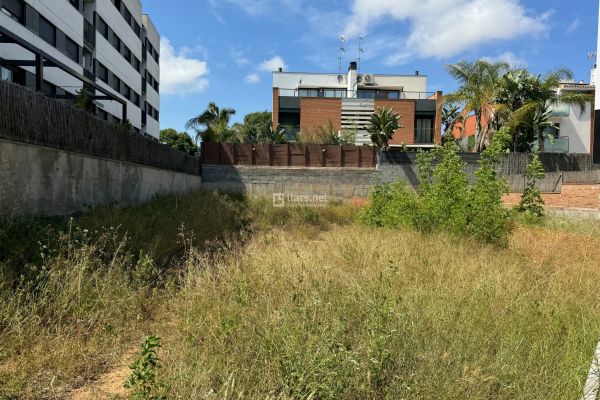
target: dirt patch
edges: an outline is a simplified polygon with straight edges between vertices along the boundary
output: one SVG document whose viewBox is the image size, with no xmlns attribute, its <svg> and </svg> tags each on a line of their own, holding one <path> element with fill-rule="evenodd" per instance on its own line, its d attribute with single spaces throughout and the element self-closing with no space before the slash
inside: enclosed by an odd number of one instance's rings
<svg viewBox="0 0 600 400">
<path fill-rule="evenodd" d="M 131 372 L 129 368 L 130 361 L 136 356 L 133 352 L 124 358 L 122 365 L 102 375 L 96 380 L 85 386 L 71 392 L 67 399 L 74 400 L 78 400 L 123 399 L 127 398 L 127 391 L 124 387 L 124 383 Z"/>
</svg>

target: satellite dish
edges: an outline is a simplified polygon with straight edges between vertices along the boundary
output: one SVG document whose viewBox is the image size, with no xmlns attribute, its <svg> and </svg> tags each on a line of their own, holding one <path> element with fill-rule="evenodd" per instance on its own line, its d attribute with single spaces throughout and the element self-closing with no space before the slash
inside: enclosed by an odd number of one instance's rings
<svg viewBox="0 0 600 400">
<path fill-rule="evenodd" d="M 340 74 L 341 75 L 338 75 L 337 79 L 339 83 L 342 83 L 344 80 L 344 76 Z"/>
</svg>

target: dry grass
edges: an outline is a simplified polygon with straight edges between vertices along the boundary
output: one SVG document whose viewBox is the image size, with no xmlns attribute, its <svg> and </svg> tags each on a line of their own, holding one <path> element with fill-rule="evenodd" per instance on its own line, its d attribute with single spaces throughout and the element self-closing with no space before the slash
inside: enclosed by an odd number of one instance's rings
<svg viewBox="0 0 600 400">
<path fill-rule="evenodd" d="M 105 217 L 127 228 L 133 238 L 124 245 L 123 231 L 92 235 L 74 231 L 56 241 L 60 245 L 44 258 L 32 280 L 3 287 L 0 293 L 0 398 L 69 398 L 72 394 L 88 393 L 87 386 L 104 389 L 104 381 L 119 375 L 144 334 L 160 335 L 163 339 L 161 380 L 170 386 L 170 398 L 250 399 L 579 399 L 600 329 L 599 277 L 600 241 L 574 228 L 556 228 L 551 221 L 540 227 L 519 226 L 505 250 L 447 236 L 366 227 L 353 223 L 353 209 L 340 205 L 322 209 L 274 209 L 265 203 L 220 198 L 215 206 L 196 206 L 208 193 L 185 198 L 184 207 L 167 218 L 143 217 L 173 206 L 174 200 L 160 200 L 148 206 L 116 211 L 102 210 L 76 221 L 94 227 Z M 201 229 L 193 242 L 197 249 L 184 253 L 186 242 L 176 239 L 180 221 Z M 209 253 L 205 244 L 212 234 L 226 239 Z M 204 207 L 212 226 L 201 227 L 202 216 L 190 213 Z M 161 255 L 169 255 L 171 268 L 161 269 Z M 143 243 L 161 246 L 154 254 Z M 138 256 L 140 250 L 158 257 Z"/>
<path fill-rule="evenodd" d="M 311 239 L 284 232 L 259 237 L 242 250 L 218 260 L 193 262 L 182 295 L 173 303 L 177 329 L 163 331 L 167 369 L 163 377 L 172 385 L 173 398 L 393 399 L 578 399 L 600 330 L 597 282 L 600 276 L 596 261 L 600 253 L 590 242 L 574 245 L 551 241 L 565 239 L 564 235 L 522 228 L 515 235 L 508 251 L 456 241 L 445 237 L 358 227 L 334 229 Z"/>
</svg>

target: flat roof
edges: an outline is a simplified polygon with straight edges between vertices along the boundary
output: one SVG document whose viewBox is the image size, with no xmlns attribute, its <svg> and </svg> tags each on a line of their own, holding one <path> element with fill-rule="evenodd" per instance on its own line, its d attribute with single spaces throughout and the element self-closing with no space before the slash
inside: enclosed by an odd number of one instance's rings
<svg viewBox="0 0 600 400">
<path fill-rule="evenodd" d="M 315 75 L 328 75 L 335 76 L 348 74 L 343 72 L 341 73 L 329 73 L 307 72 L 302 72 L 280 71 L 273 71 L 272 74 L 292 74 Z M 416 74 L 381 74 L 369 72 L 362 72 L 359 74 L 366 75 L 386 76 L 389 77 L 429 77 L 425 74 L 414 75 Z"/>
</svg>

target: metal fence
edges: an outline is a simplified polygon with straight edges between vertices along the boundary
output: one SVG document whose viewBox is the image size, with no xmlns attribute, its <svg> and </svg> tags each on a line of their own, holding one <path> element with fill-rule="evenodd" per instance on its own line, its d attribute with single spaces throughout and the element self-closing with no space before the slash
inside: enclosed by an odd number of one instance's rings
<svg viewBox="0 0 600 400">
<path fill-rule="evenodd" d="M 0 139 L 10 140 L 93 156 L 197 175 L 201 174 L 201 164 L 199 159 L 164 145 L 144 136 L 127 131 L 119 126 L 111 124 L 75 107 L 69 103 L 48 98 L 43 95 L 14 84 L 0 81 Z"/>
<path fill-rule="evenodd" d="M 201 159 L 203 164 L 212 165 L 237 165 L 260 166 L 291 167 L 317 167 L 358 168 L 376 168 L 376 151 L 375 147 L 350 145 L 344 146 L 335 145 L 287 144 L 237 144 L 203 143 L 201 149 Z"/>
</svg>

